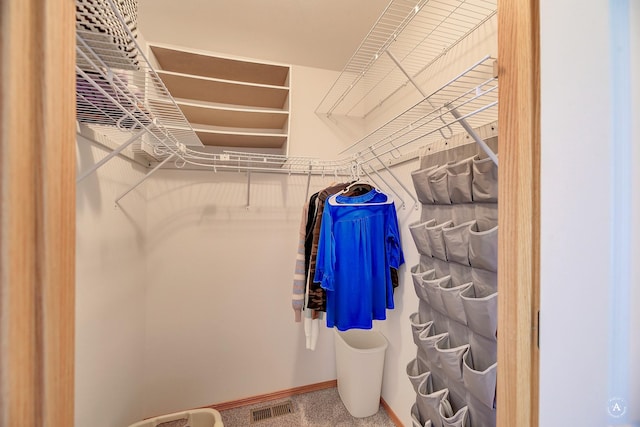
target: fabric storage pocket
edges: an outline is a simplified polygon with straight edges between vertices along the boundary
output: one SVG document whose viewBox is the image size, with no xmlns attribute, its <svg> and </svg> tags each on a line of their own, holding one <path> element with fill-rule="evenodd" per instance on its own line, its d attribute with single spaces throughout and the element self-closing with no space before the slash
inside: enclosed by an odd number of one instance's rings
<svg viewBox="0 0 640 427">
<path fill-rule="evenodd" d="M 475 157 L 472 157 L 447 166 L 447 181 L 449 197 L 452 203 L 470 203 L 473 201 L 472 196 L 472 162 Z"/>
<path fill-rule="evenodd" d="M 435 327 L 433 327 L 428 330 L 423 331 L 419 336 L 419 347 L 422 349 L 426 356 L 429 366 L 433 368 L 441 369 L 441 363 L 440 365 L 439 355 L 436 349 L 436 344 L 449 334 L 446 332 L 438 334 L 435 333 Z"/>
<path fill-rule="evenodd" d="M 449 392 L 447 388 L 438 388 L 434 386 L 431 376 L 428 376 L 419 386 L 416 401 L 421 421 L 425 421 L 430 420 L 434 427 L 443 427 L 442 420 L 440 414 L 440 405 L 443 400 L 447 399 Z"/>
<path fill-rule="evenodd" d="M 466 389 L 479 401 L 490 408 L 495 408 L 495 403 L 497 368 L 497 362 L 487 366 L 474 366 L 472 351 L 468 351 L 463 360 L 463 379 Z"/>
<path fill-rule="evenodd" d="M 426 371 L 421 372 L 417 358 L 409 362 L 406 368 L 406 372 L 409 379 L 415 391 L 417 394 L 419 385 L 423 382 L 426 377 L 430 375 L 430 372 Z"/>
<path fill-rule="evenodd" d="M 420 416 L 417 405 L 418 404 L 414 403 L 411 408 L 412 427 L 423 427 L 423 425 L 420 420 Z"/>
<path fill-rule="evenodd" d="M 498 166 L 489 158 L 483 159 L 473 159 L 473 172 L 472 193 L 474 201 L 481 202 L 497 202 L 498 196 Z"/>
<path fill-rule="evenodd" d="M 432 256 L 439 259 L 443 261 L 447 261 L 446 247 L 443 234 L 443 229 L 447 227 L 451 227 L 454 223 L 450 220 L 440 224 L 426 227 L 427 236 Z"/>
<path fill-rule="evenodd" d="M 436 278 L 435 269 L 424 272 L 418 273 L 411 272 L 415 292 L 418 297 L 419 298 L 424 301 L 429 302 L 428 295 L 423 285 L 423 281 L 432 279 Z"/>
<path fill-rule="evenodd" d="M 456 412 L 456 408 L 453 407 L 449 401 L 443 400 L 440 405 L 439 412 L 444 427 L 469 427 L 469 420 L 468 407 L 466 406 L 459 408 Z"/>
<path fill-rule="evenodd" d="M 449 195 L 448 184 L 448 180 L 447 165 L 436 168 L 430 173 L 428 177 L 429 186 L 432 193 L 435 204 L 451 204 L 451 200 Z"/>
<path fill-rule="evenodd" d="M 433 323 L 432 321 L 420 322 L 418 313 L 413 313 L 410 317 L 411 326 L 414 343 L 419 346 L 419 336 L 426 328 L 431 326 Z"/>
<path fill-rule="evenodd" d="M 479 227 L 477 225 L 470 228 L 469 239 L 469 258 L 471 266 L 475 268 L 479 268 L 495 272 L 497 272 L 497 264 L 498 258 L 497 254 L 498 246 L 498 226 L 485 230 L 478 230 Z"/>
<path fill-rule="evenodd" d="M 418 200 L 423 204 L 434 204 L 434 199 L 429 183 L 429 177 L 432 172 L 439 167 L 436 165 L 430 167 L 411 172 L 412 179 Z"/>
<path fill-rule="evenodd" d="M 436 219 L 432 219 L 423 223 L 418 221 L 410 224 L 409 229 L 413 239 L 416 247 L 419 253 L 426 256 L 432 257 L 432 253 L 429 245 L 429 241 L 427 235 L 426 227 L 431 227 L 436 225 Z"/>
<path fill-rule="evenodd" d="M 463 383 L 462 372 L 463 357 L 470 347 L 470 345 L 466 344 L 451 348 L 450 343 L 449 334 L 436 342 L 435 348 L 438 354 L 439 361 L 442 369 L 450 379 L 456 382 Z"/>
<path fill-rule="evenodd" d="M 442 293 L 441 288 L 447 288 L 451 287 L 451 276 L 448 275 L 441 278 L 430 280 L 423 280 L 422 285 L 428 297 L 429 303 L 434 310 L 442 314 L 448 315 L 442 298 Z"/>
<path fill-rule="evenodd" d="M 472 286 L 472 283 L 467 283 L 457 286 L 445 287 L 442 285 L 452 285 L 452 281 L 440 283 L 441 288 L 440 293 L 443 304 L 450 319 L 452 319 L 466 326 L 467 322 L 466 315 L 460 294 Z"/>
<path fill-rule="evenodd" d="M 468 327 L 474 332 L 492 340 L 496 340 L 497 324 L 497 292 L 492 292 L 488 289 L 482 290 L 472 285 L 460 293 L 460 295 L 464 309 Z"/>
<path fill-rule="evenodd" d="M 451 226 L 442 229 L 443 237 L 445 244 L 446 253 L 448 261 L 468 266 L 470 266 L 469 255 L 469 237 L 471 228 L 477 224 L 475 220 L 471 221 L 468 221 L 456 226 L 451 225 Z"/>
<path fill-rule="evenodd" d="M 414 403 L 411 408 L 412 427 L 432 427 L 432 424 L 430 420 L 428 420 L 423 424 L 420 419 L 420 414 L 419 412 L 417 403 Z"/>
</svg>

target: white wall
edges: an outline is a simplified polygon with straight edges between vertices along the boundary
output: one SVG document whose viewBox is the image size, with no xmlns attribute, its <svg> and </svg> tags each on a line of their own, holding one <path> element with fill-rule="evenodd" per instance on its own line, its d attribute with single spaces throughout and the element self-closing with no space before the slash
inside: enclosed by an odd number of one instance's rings
<svg viewBox="0 0 640 427">
<path fill-rule="evenodd" d="M 145 413 L 149 415 L 237 399 L 335 379 L 332 336 L 323 329 L 316 352 L 305 350 L 303 326 L 295 322 L 291 304 L 292 282 L 302 208 L 306 187 L 306 176 L 251 174 L 251 207 L 246 209 L 247 176 L 243 173 L 221 173 L 189 171 L 160 171 L 148 184 L 148 251 L 149 272 L 145 385 Z M 319 179 L 314 178 L 313 192 Z"/>
<path fill-rule="evenodd" d="M 616 359 L 609 360 L 609 309 L 611 288 L 620 284 L 612 282 L 614 264 L 611 259 L 615 249 L 611 243 L 613 225 L 619 218 L 612 215 L 613 185 L 612 87 L 609 2 L 603 0 L 593 2 L 541 0 L 541 114 L 542 125 L 541 190 L 541 264 L 540 425 L 547 427 L 573 425 L 598 427 L 608 424 L 607 411 L 608 394 L 609 364 L 616 363 Z M 633 187 L 637 189 L 638 153 L 635 149 L 634 165 L 636 169 Z M 628 403 L 637 423 L 638 401 Z M 637 254 L 639 240 L 635 229 L 633 253 Z M 637 375 L 630 377 L 638 396 Z M 631 334 L 637 335 L 637 323 L 630 325 Z M 637 357 L 631 361 L 637 371 Z"/>
<path fill-rule="evenodd" d="M 146 288 L 127 287 L 127 292 L 139 291 L 130 303 L 145 307 L 134 315 L 125 311 L 127 328 L 140 339 L 116 358 L 137 368 L 128 392 L 114 397 L 120 386 L 111 378 L 107 408 L 118 411 L 127 401 L 135 409 L 129 412 L 134 419 L 336 379 L 332 331 L 323 327 L 316 352 L 305 350 L 302 325 L 295 323 L 290 301 L 301 208 L 307 195 L 305 176 L 251 174 L 250 206 L 247 210 L 247 175 L 243 173 L 161 170 L 137 190 L 146 200 L 134 214 L 124 210 L 142 230 L 122 228 L 123 212 L 111 210 L 112 195 L 105 195 L 99 211 L 78 215 L 100 234 L 101 245 L 110 244 L 137 261 L 146 259 L 146 271 L 131 272 Z M 337 76 L 335 72 L 293 65 L 292 69 L 291 118 L 289 154 L 331 159 L 337 157 L 339 151 L 375 127 L 419 99 L 416 89 L 408 87 L 365 122 L 316 116 L 315 109 Z M 408 269 L 419 261 L 407 225 L 419 218 L 421 212 L 409 205 L 398 211 L 406 262 L 401 271 L 400 287 L 395 291 L 396 308 L 388 312 L 388 320 L 374 324 L 389 339 L 383 384 L 382 396 L 408 427 L 411 423 L 409 410 L 416 397 L 404 370 L 417 351 L 410 334 L 409 315 L 418 309 Z M 490 22 L 481 29 L 478 39 L 454 49 L 440 65 L 438 78 L 421 79 L 426 91 L 434 89 L 488 53 L 495 53 L 495 22 Z M 82 328 L 89 343 L 89 330 L 110 338 L 123 328 L 107 321 Z M 393 168 L 406 187 L 412 188 L 410 172 L 418 168 L 417 160 Z M 309 194 L 329 185 L 335 178 L 331 175 L 312 178 Z M 93 353 L 84 356 L 87 372 L 105 360 Z M 91 379 L 85 372 L 84 389 L 100 384 L 97 370 Z M 87 408 L 83 420 L 89 418 L 92 399 L 79 397 L 80 408 Z M 82 303 L 86 318 L 96 313 L 95 307 Z M 104 186 L 114 178 L 107 174 L 92 185 Z M 89 263 L 83 254 L 78 265 L 89 270 Z M 132 205 L 138 196 L 130 195 L 124 201 Z M 127 268 L 104 275 L 127 274 Z M 89 295 L 83 298 L 98 305 Z"/>
<path fill-rule="evenodd" d="M 250 206 L 247 210 L 247 177 L 246 173 L 202 171 L 176 171 L 162 170 L 145 183 L 147 194 L 147 251 L 149 268 L 146 323 L 145 414 L 150 415 L 242 398 L 335 379 L 335 368 L 332 335 L 323 327 L 316 352 L 305 350 L 303 324 L 295 323 L 291 302 L 292 285 L 302 208 L 307 195 L 307 176 L 251 173 Z M 332 158 L 340 146 L 342 135 L 315 115 L 314 109 L 336 76 L 335 72 L 295 66 L 292 71 L 290 155 Z M 329 185 L 335 178 L 331 173 L 323 177 L 313 176 L 308 195 Z"/>
<path fill-rule="evenodd" d="M 395 309 L 387 311 L 387 320 L 375 322 L 375 326 L 387 337 L 389 344 L 386 352 L 382 391 L 382 397 L 407 427 L 412 425 L 410 410 L 416 399 L 416 395 L 406 374 L 406 367 L 409 362 L 416 357 L 417 348 L 413 341 L 409 319 L 410 315 L 418 310 L 418 298 L 415 293 L 409 269 L 419 263 L 419 255 L 408 228 L 409 224 L 420 219 L 420 209 L 415 209 L 406 194 L 402 194 L 408 206 L 398 209 L 397 213 L 405 262 L 399 271 L 400 284 L 394 293 Z M 416 159 L 393 168 L 394 173 L 409 189 L 413 189 L 413 185 L 410 175 L 411 171 L 419 169 L 419 161 Z"/>
<path fill-rule="evenodd" d="M 322 99 L 338 76 L 338 72 L 307 67 L 292 65 L 291 78 L 290 104 L 291 116 L 289 146 L 289 156 L 296 156 L 311 157 L 319 159 L 330 160 L 340 158 L 339 153 L 346 145 L 362 135 L 364 131 L 364 121 L 340 120 L 317 115 L 315 111 Z"/>
<path fill-rule="evenodd" d="M 143 174 L 142 168 L 116 157 L 77 186 L 76 287 L 75 426 L 109 427 L 126 426 L 142 418 L 142 377 L 144 362 L 144 324 L 146 268 L 145 255 L 145 201 L 137 190 L 122 200 L 122 208 L 114 208 L 114 201 L 117 195 L 124 191 Z M 94 146 L 87 140 L 79 137 L 77 161 L 79 174 L 106 155 L 105 151 Z"/>
<path fill-rule="evenodd" d="M 302 324 L 295 323 L 291 303 L 292 281 L 302 206 L 306 198 L 306 176 L 251 174 L 250 207 L 247 211 L 247 178 L 245 173 L 182 171 L 159 171 L 145 185 L 147 193 L 147 246 L 149 278 L 147 293 L 145 392 L 145 416 L 231 400 L 336 379 L 332 332 L 322 326 L 317 351 L 305 350 Z M 416 399 L 404 369 L 416 352 L 409 325 L 409 314 L 417 310 L 417 300 L 407 270 L 419 261 L 407 224 L 418 219 L 420 212 L 409 204 L 398 212 L 406 260 L 401 272 L 401 284 L 395 293 L 396 309 L 388 311 L 388 320 L 375 324 L 389 339 L 382 395 L 406 425 L 410 425 L 410 407 Z M 364 129 L 361 123 L 335 123 L 315 115 L 314 110 L 337 75 L 333 72 L 293 66 L 291 143 L 290 154 L 331 159 L 339 149 L 361 136 Z M 417 160 L 395 168 L 395 173 L 411 189 L 410 172 L 418 168 Z M 309 195 L 336 180 L 333 175 L 312 177 Z"/>
<path fill-rule="evenodd" d="M 292 280 L 302 205 L 305 199 L 306 176 L 252 174 L 250 208 L 246 209 L 247 176 L 243 173 L 218 173 L 194 171 L 159 171 L 147 184 L 149 285 L 147 291 L 145 391 L 145 416 L 236 399 L 335 379 L 333 336 L 329 329 L 321 326 L 319 343 L 315 352 L 305 350 L 303 326 L 295 322 L 291 302 Z M 418 255 L 408 230 L 408 223 L 419 219 L 420 211 L 409 206 L 398 211 L 406 262 L 401 271 L 401 283 L 395 294 L 396 309 L 387 311 L 388 319 L 374 324 L 389 339 L 382 395 L 406 425 L 410 425 L 410 407 L 416 397 L 405 373 L 406 364 L 415 356 L 416 348 L 411 337 L 408 315 L 417 310 L 417 300 L 407 270 L 418 262 Z M 396 174 L 410 186 L 410 172 L 418 167 L 416 160 L 396 168 Z M 315 176 L 311 182 L 310 194 L 325 187 L 335 178 Z"/>
</svg>

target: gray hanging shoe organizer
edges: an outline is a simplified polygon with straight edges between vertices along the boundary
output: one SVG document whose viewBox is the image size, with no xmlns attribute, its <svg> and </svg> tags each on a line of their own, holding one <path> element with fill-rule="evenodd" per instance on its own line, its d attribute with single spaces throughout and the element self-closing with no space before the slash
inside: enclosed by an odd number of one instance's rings
<svg viewBox="0 0 640 427">
<path fill-rule="evenodd" d="M 420 169 L 412 173 L 417 195 L 422 204 L 421 220 L 409 225 L 420 259 L 419 264 L 410 269 L 419 309 L 409 317 L 416 347 L 416 357 L 406 367 L 408 378 L 416 392 L 416 402 L 412 409 L 412 422 L 417 426 L 495 427 L 496 417 L 497 329 L 497 238 L 498 234 L 497 213 L 497 165 L 489 158 L 484 158 L 474 145 L 465 145 L 422 157 Z"/>
</svg>

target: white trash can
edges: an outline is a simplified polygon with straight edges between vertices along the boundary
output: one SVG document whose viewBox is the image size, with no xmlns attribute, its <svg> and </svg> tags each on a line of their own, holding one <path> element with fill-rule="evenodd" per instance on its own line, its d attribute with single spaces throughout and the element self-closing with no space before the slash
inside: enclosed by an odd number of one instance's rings
<svg viewBox="0 0 640 427">
<path fill-rule="evenodd" d="M 388 343 L 385 337 L 380 332 L 372 330 L 352 329 L 344 332 L 334 329 L 336 354 L 337 384 L 340 398 L 351 415 L 357 418 L 369 417 L 377 413 L 379 409 L 385 354 Z"/>
</svg>

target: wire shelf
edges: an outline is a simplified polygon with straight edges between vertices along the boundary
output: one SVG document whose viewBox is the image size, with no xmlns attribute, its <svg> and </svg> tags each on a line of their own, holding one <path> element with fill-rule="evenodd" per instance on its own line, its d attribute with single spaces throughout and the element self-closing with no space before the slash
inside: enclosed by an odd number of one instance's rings
<svg viewBox="0 0 640 427">
<path fill-rule="evenodd" d="M 110 127 L 109 136 L 116 144 L 126 140 L 141 130 L 147 130 L 148 142 L 151 146 L 163 146 L 167 150 L 175 151 L 179 145 L 202 146 L 201 142 L 136 42 L 136 26 L 135 21 L 137 10 L 134 2 L 130 0 L 76 0 L 76 84 L 77 120 L 91 129 L 103 133 Z"/>
<path fill-rule="evenodd" d="M 479 127 L 497 119 L 498 81 L 494 74 L 494 59 L 486 56 L 453 79 L 416 104 L 345 149 L 341 154 L 350 153 L 362 163 L 368 163 L 377 159 L 390 163 L 416 149 L 465 131 L 461 124 L 462 118 L 473 128 Z M 458 117 L 453 116 L 454 109 Z"/>
<path fill-rule="evenodd" d="M 345 67 L 317 108 L 316 113 L 330 115 L 334 114 L 349 116 L 364 117 L 373 108 L 383 102 L 408 82 L 407 76 L 400 70 L 387 52 L 392 54 L 398 61 L 403 69 L 413 78 L 418 77 L 442 56 L 496 14 L 497 7 L 496 0 L 392 0 Z"/>
<path fill-rule="evenodd" d="M 417 200 L 387 167 L 433 143 L 466 132 L 491 122 L 497 119 L 497 79 L 493 76 L 494 60 L 487 56 L 402 113 L 347 148 L 338 160 L 321 160 L 313 158 L 236 151 L 208 152 L 136 42 L 135 0 L 76 0 L 76 39 L 77 43 L 76 84 L 77 120 L 85 127 L 120 146 L 83 174 L 81 179 L 87 176 L 131 143 L 138 141 L 133 153 L 141 153 L 158 164 L 136 184 L 117 198 L 117 202 L 161 167 L 206 169 L 273 173 L 308 176 L 307 188 L 312 175 L 326 175 L 358 177 L 365 175 L 372 180 L 378 179 L 397 196 L 403 206 L 402 198 L 379 172 L 385 170 L 417 204 Z M 445 53 L 495 14 L 495 0 L 392 0 L 318 108 L 328 114 L 350 114 L 361 107 L 371 95 L 389 97 L 414 77 L 420 74 Z M 482 146 L 482 139 L 473 137 Z"/>
</svg>

